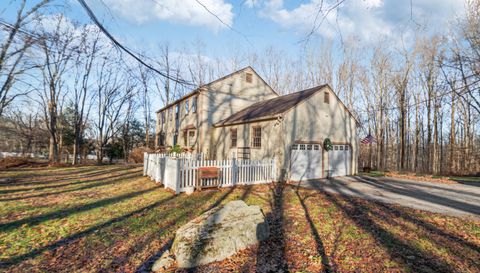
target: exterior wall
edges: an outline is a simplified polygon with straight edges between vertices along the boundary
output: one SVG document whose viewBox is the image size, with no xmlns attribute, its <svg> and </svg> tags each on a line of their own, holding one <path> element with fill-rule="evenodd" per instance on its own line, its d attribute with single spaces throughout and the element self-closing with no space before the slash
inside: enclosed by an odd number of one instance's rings
<svg viewBox="0 0 480 273">
<path fill-rule="evenodd" d="M 195 151 L 204 153 L 208 159 L 217 159 L 218 148 L 216 146 L 219 140 L 219 132 L 212 125 L 257 102 L 279 96 L 256 74 L 252 68 L 248 67 L 216 81 L 208 85 L 198 93 L 183 100 L 157 113 L 157 121 L 156 132 L 157 140 L 161 132 L 165 132 L 165 146 L 173 146 L 173 139 L 176 132 L 178 132 L 177 139 L 177 143 L 184 148 L 184 129 L 192 126 L 196 128 L 195 145 L 192 147 Z M 176 105 L 180 105 L 180 117 L 177 124 L 175 118 L 175 113 Z M 192 99 L 197 97 L 197 109 L 196 113 L 192 113 Z M 246 73 L 252 74 L 252 83 L 246 81 Z M 187 114 L 185 110 L 185 103 L 188 99 L 190 112 Z M 165 115 L 165 122 L 162 122 L 162 111 Z"/>
<path fill-rule="evenodd" d="M 256 160 L 271 158 L 275 156 L 277 160 L 277 175 L 279 179 L 289 176 L 291 144 L 302 142 L 314 142 L 322 145 L 325 138 L 330 138 L 333 144 L 350 144 L 352 153 L 350 174 L 357 174 L 358 148 L 358 142 L 356 132 L 356 121 L 339 101 L 329 88 L 324 88 L 311 97 L 285 113 L 281 119 L 234 125 L 216 128 L 215 140 L 212 147 L 217 148 L 217 159 L 229 159 L 237 149 L 230 147 L 231 141 L 230 129 L 237 128 L 237 147 L 250 147 L 250 158 Z M 262 146 L 259 150 L 251 148 L 252 126 L 262 126 Z M 322 160 L 326 170 L 328 165 L 328 154 L 324 150 Z M 325 91 L 329 92 L 329 104 L 324 103 L 324 95 Z"/>
<path fill-rule="evenodd" d="M 288 169 L 290 165 L 290 159 L 291 145 L 296 142 L 316 142 L 322 144 L 325 138 L 330 138 L 333 144 L 350 144 L 352 157 L 350 174 L 357 174 L 358 152 L 357 125 L 355 120 L 337 98 L 330 88 L 326 87 L 308 99 L 295 107 L 284 114 L 283 129 L 283 136 L 278 144 L 282 146 L 285 152 L 283 160 L 284 164 L 283 168 Z M 328 154 L 325 150 L 323 153 L 323 163 L 326 170 L 328 165 Z M 324 103 L 324 93 L 329 91 L 329 103 Z"/>
<path fill-rule="evenodd" d="M 200 109 L 200 142 L 203 143 L 201 150 L 208 158 L 214 159 L 218 159 L 217 154 L 223 154 L 223 151 L 219 152 L 218 146 L 221 139 L 226 137 L 218 129 L 213 127 L 214 124 L 257 102 L 273 98 L 278 96 L 251 68 L 247 68 L 208 86 L 206 91 L 201 93 L 199 101 L 201 105 Z M 246 73 L 252 73 L 252 83 L 246 82 Z"/>
<path fill-rule="evenodd" d="M 192 128 L 191 130 L 198 131 L 194 128 L 199 128 L 199 115 L 198 100 L 199 94 L 193 95 L 157 113 L 156 135 L 158 139 L 161 132 L 165 133 L 165 146 L 174 146 L 173 139 L 176 133 L 177 135 L 177 143 L 184 148 L 185 138 L 184 131 L 188 133 L 187 128 Z M 192 146 L 188 143 L 187 147 L 198 151 L 199 144 L 197 131 L 195 134 L 195 142 Z M 196 112 L 193 112 L 192 103 L 196 98 L 197 102 L 197 107 Z M 175 116 L 176 106 L 179 105 L 179 117 L 177 122 Z M 162 112 L 165 116 L 165 122 L 162 121 Z M 185 106 L 188 100 L 188 113 Z"/>
<path fill-rule="evenodd" d="M 270 121 L 265 121 L 228 126 L 216 128 L 216 133 L 217 137 L 214 145 L 217 147 L 217 159 L 222 160 L 232 158 L 237 152 L 239 147 L 250 147 L 250 158 L 255 160 L 270 159 L 274 157 L 278 158 L 282 156 L 283 151 L 281 147 L 276 144 L 280 141 L 281 122 L 274 120 L 268 120 Z M 253 148 L 252 141 L 252 127 L 261 127 L 261 148 Z M 237 147 L 231 147 L 231 129 L 237 129 Z"/>
</svg>

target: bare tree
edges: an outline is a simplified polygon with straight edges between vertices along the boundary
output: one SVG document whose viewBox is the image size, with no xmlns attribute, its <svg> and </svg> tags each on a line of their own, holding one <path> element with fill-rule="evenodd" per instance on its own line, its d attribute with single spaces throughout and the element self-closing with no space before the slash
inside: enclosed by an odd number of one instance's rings
<svg viewBox="0 0 480 273">
<path fill-rule="evenodd" d="M 50 31 L 42 29 L 40 45 L 44 60 L 42 66 L 43 84 L 43 88 L 39 93 L 42 107 L 47 128 L 50 134 L 49 160 L 53 162 L 59 162 L 59 144 L 61 135 L 58 131 L 58 119 L 61 113 L 61 107 L 67 91 L 65 87 L 65 81 L 64 74 L 70 68 L 73 55 L 77 53 L 77 47 L 74 43 L 75 39 L 75 35 L 72 29 L 65 27 L 65 17 L 59 15 L 55 17 L 55 26 L 53 31 Z"/>
<path fill-rule="evenodd" d="M 74 142 L 73 147 L 73 165 L 78 164 L 78 162 L 83 143 L 83 137 L 86 124 L 85 124 L 88 119 L 91 104 L 87 105 L 87 100 L 90 99 L 91 95 L 89 91 L 92 86 L 91 81 L 92 69 L 100 51 L 101 47 L 99 44 L 100 31 L 87 26 L 82 27 L 80 47 L 75 60 L 75 76 L 74 80 L 72 104 L 74 117 L 73 115 Z"/>
<path fill-rule="evenodd" d="M 31 69 L 36 67 L 27 56 L 27 50 L 36 42 L 37 37 L 26 32 L 23 28 L 30 23 L 32 18 L 35 18 L 36 12 L 45 7 L 51 1 L 45 0 L 39 2 L 28 9 L 26 7 L 27 0 L 22 0 L 19 6 L 15 20 L 12 24 L 0 20 L 0 24 L 3 28 L 3 31 L 6 35 L 6 39 L 0 42 L 0 117 L 4 112 L 5 108 L 9 105 L 18 97 L 28 94 L 31 86 L 27 86 L 26 91 L 24 87 L 20 92 L 13 92 L 12 88 L 14 88 L 15 84 L 20 80 L 19 78 Z"/>
</svg>

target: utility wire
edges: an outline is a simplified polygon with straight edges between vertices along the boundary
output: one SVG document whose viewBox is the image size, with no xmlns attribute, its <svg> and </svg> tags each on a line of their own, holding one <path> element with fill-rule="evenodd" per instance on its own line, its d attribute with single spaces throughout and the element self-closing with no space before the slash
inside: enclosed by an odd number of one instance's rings
<svg viewBox="0 0 480 273">
<path fill-rule="evenodd" d="M 182 79 L 174 78 L 170 76 L 148 64 L 130 50 L 117 41 L 102 24 L 85 1 L 86 0 L 77 0 L 80 4 L 85 10 L 90 18 L 95 24 L 107 37 L 114 45 L 122 50 L 144 66 L 162 76 L 163 77 L 183 85 L 190 86 L 195 86 L 195 84 L 186 81 Z"/>
<path fill-rule="evenodd" d="M 218 15 L 213 12 L 204 4 L 198 0 L 195 0 L 198 4 L 202 6 L 205 10 L 213 16 L 222 24 L 228 28 L 232 31 L 240 35 L 253 47 L 253 43 L 249 40 L 247 36 L 223 21 Z"/>
</svg>

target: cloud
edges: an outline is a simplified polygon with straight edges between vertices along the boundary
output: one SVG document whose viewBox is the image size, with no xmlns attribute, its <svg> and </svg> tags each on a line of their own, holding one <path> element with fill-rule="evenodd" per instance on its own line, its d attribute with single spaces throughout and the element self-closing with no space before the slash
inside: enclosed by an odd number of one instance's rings
<svg viewBox="0 0 480 273">
<path fill-rule="evenodd" d="M 195 26 L 204 26 L 216 31 L 226 27 L 220 20 L 229 25 L 232 25 L 234 15 L 232 9 L 232 5 L 221 0 L 184 0 L 180 1 L 172 0 L 145 0 L 141 1 L 135 0 L 106 0 L 107 4 L 117 13 L 128 20 L 141 24 L 155 20 L 159 20 Z M 213 15 L 214 13 L 218 18 Z M 209 13 L 206 8 L 210 11 Z"/>
<path fill-rule="evenodd" d="M 463 11 L 463 2 L 458 0 L 447 0 L 443 1 L 431 0 L 415 0 L 411 8 L 409 1 L 386 0 L 345 0 L 337 7 L 337 0 L 311 0 L 295 6 L 284 4 L 284 0 L 266 0 L 261 3 L 260 16 L 267 18 L 277 23 L 284 28 L 292 29 L 302 35 L 309 34 L 312 30 L 316 34 L 330 39 L 337 38 L 340 33 L 344 36 L 355 36 L 365 41 L 372 41 L 381 37 L 397 37 L 402 35 L 409 26 L 414 26 L 408 30 L 420 27 L 429 31 L 441 30 L 457 15 L 461 15 Z"/>
</svg>

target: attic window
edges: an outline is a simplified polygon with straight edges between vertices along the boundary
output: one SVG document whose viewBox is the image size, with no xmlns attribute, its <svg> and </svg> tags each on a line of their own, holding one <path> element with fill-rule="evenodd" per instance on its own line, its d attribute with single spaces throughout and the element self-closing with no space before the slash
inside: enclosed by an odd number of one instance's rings
<svg viewBox="0 0 480 273">
<path fill-rule="evenodd" d="M 324 94 L 324 103 L 329 104 L 329 94 L 330 93 L 326 92 Z"/>
<path fill-rule="evenodd" d="M 252 83 L 253 77 L 252 73 L 246 73 L 246 82 L 248 83 Z"/>
</svg>

